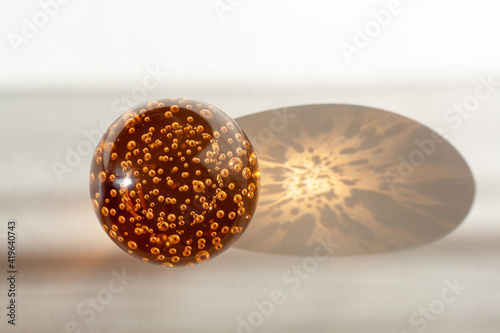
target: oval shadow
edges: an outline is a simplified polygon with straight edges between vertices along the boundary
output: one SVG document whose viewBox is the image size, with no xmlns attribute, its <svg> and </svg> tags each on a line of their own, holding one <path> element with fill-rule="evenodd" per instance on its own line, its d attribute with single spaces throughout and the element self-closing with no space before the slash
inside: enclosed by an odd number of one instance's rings
<svg viewBox="0 0 500 333">
<path fill-rule="evenodd" d="M 434 131 L 408 118 L 384 110 L 352 105 L 324 104 L 291 107 L 261 112 L 236 119 L 255 146 L 262 172 L 262 182 L 259 205 L 252 222 L 235 247 L 248 250 L 279 254 L 312 256 L 319 245 L 333 255 L 357 255 L 393 251 L 421 245 L 440 239 L 457 228 L 469 212 L 474 198 L 475 186 L 471 171 L 459 152 Z"/>
</svg>

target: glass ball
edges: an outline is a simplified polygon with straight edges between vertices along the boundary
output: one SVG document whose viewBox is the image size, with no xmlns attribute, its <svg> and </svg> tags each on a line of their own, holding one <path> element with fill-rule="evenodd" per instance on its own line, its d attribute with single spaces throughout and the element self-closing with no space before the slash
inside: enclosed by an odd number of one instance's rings
<svg viewBox="0 0 500 333">
<path fill-rule="evenodd" d="M 228 249 L 243 233 L 253 217 L 259 195 L 260 183 L 260 172 L 256 155 L 246 135 L 234 120 L 214 106 L 187 98 L 167 98 L 138 105 L 125 113 L 112 124 L 102 137 L 93 156 L 89 178 L 91 202 L 96 215 L 106 233 L 121 249 L 141 260 L 166 267 L 191 265 L 211 259 Z"/>
</svg>

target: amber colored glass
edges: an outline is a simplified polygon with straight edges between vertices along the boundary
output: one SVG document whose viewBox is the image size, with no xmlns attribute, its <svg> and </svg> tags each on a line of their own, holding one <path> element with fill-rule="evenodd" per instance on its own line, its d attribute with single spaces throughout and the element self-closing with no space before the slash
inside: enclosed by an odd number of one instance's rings
<svg viewBox="0 0 500 333">
<path fill-rule="evenodd" d="M 192 99 L 168 98 L 138 105 L 125 113 L 112 124 L 103 136 L 96 149 L 92 160 L 89 180 L 91 201 L 95 212 L 106 233 L 120 248 L 138 259 L 166 267 L 199 263 L 215 257 L 230 247 L 244 232 L 253 216 L 259 196 L 260 176 L 258 161 L 248 138 L 236 122 L 216 107 Z"/>
</svg>

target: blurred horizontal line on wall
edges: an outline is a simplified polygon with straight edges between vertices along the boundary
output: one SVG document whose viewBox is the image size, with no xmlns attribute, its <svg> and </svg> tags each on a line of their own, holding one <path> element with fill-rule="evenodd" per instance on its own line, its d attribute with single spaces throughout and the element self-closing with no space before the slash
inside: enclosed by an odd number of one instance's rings
<svg viewBox="0 0 500 333">
<path fill-rule="evenodd" d="M 402 76 L 381 73 L 372 75 L 333 76 L 314 79 L 310 77 L 280 78 L 273 78 L 265 77 L 261 79 L 228 77 L 227 80 L 219 78 L 216 83 L 207 78 L 197 77 L 195 81 L 171 79 L 167 78 L 150 91 L 155 92 L 165 91 L 169 92 L 158 97 L 173 96 L 177 91 L 198 92 L 215 92 L 219 94 L 245 94 L 253 92 L 268 94 L 280 93 L 289 94 L 309 92 L 318 93 L 331 91 L 374 90 L 387 90 L 396 88 L 400 90 L 413 90 L 455 87 L 462 87 L 476 84 L 479 77 L 487 77 L 492 76 L 496 81 L 500 81 L 500 70 L 492 71 L 485 70 L 466 74 L 442 74 L 438 73 L 418 74 Z M 104 95 L 121 94 L 129 92 L 136 87 L 141 86 L 141 80 L 102 80 L 91 82 L 86 81 L 50 82 L 33 81 L 29 82 L 19 82 L 15 80 L 6 83 L 5 79 L 0 81 L 0 96 L 11 95 L 39 93 L 54 95 L 68 94 L 81 95 L 89 94 Z"/>
</svg>

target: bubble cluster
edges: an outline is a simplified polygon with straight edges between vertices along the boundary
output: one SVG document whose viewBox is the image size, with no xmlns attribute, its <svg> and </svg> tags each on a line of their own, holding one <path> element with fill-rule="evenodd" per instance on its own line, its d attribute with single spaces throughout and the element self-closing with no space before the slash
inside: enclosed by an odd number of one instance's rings
<svg viewBox="0 0 500 333">
<path fill-rule="evenodd" d="M 128 111 L 115 121 L 106 132 L 96 148 L 92 161 L 89 179 L 92 206 L 104 230 L 121 249 L 146 262 L 154 263 L 164 267 L 187 266 L 206 261 L 222 253 L 236 241 L 245 230 L 253 216 L 259 196 L 260 174 L 257 158 L 248 138 L 235 121 L 214 106 L 186 98 L 169 98 L 141 104 Z"/>
</svg>

